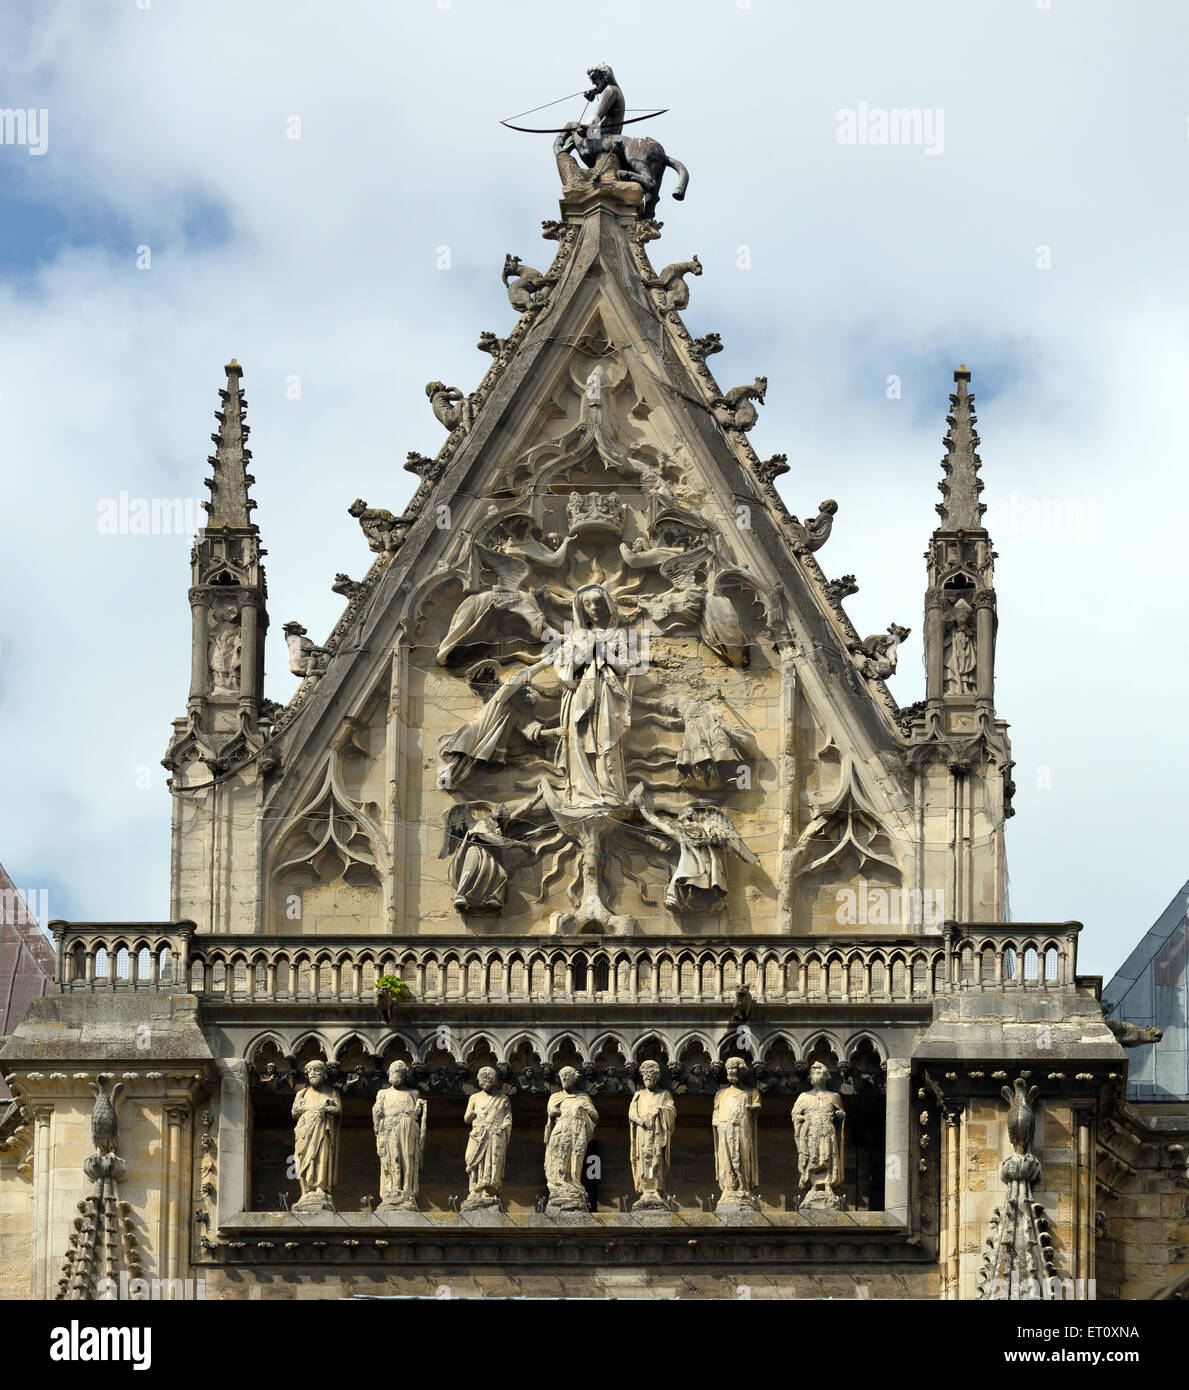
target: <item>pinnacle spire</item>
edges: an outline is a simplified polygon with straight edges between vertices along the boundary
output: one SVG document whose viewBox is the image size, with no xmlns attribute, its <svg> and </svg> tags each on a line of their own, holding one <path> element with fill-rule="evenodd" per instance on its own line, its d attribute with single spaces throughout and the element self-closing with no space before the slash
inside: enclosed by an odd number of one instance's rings
<svg viewBox="0 0 1189 1390">
<path fill-rule="evenodd" d="M 250 498 L 248 490 L 255 480 L 245 469 L 252 453 L 245 445 L 251 428 L 242 420 L 247 404 L 241 389 L 242 368 L 233 357 L 226 366 L 227 386 L 220 391 L 221 408 L 215 412 L 220 427 L 211 437 L 216 446 L 216 453 L 207 458 L 214 475 L 204 481 L 211 492 L 211 501 L 202 503 L 208 514 L 207 527 L 253 527 L 250 514 L 257 504 Z"/>
<path fill-rule="evenodd" d="M 983 530 L 982 517 L 987 507 L 978 500 L 984 486 L 979 474 L 981 463 L 977 450 L 980 440 L 974 427 L 978 420 L 973 408 L 974 396 L 969 392 L 970 372 L 963 364 L 953 373 L 957 391 L 950 395 L 951 414 L 947 416 L 948 429 L 944 439 L 946 454 L 941 463 L 945 477 L 938 485 L 944 499 L 935 507 L 942 520 L 940 529 L 950 531 Z"/>
</svg>

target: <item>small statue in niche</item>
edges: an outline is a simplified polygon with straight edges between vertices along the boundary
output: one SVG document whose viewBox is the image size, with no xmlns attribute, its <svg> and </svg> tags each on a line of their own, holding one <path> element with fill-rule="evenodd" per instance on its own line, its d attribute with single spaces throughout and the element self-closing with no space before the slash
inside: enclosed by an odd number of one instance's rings
<svg viewBox="0 0 1189 1390">
<path fill-rule="evenodd" d="M 946 649 L 944 672 L 945 694 L 972 694 L 975 690 L 976 652 L 972 634 L 973 608 L 964 598 L 959 598 L 953 607 Z"/>
<path fill-rule="evenodd" d="M 314 1059 L 304 1067 L 306 1084 L 297 1091 L 291 1111 L 295 1124 L 294 1144 L 297 1173 L 302 1195 L 294 1207 L 294 1211 L 318 1211 L 332 1208 L 332 1194 L 337 1171 L 339 1132 L 342 1108 L 338 1089 L 330 1082 L 328 1064 L 320 1059 Z"/>
<path fill-rule="evenodd" d="M 462 1205 L 463 1210 L 498 1207 L 512 1122 L 510 1100 L 501 1085 L 496 1070 L 491 1067 L 482 1067 L 476 1077 L 480 1088 L 469 1097 L 463 1123 L 470 1128 L 465 1159 L 470 1192 Z"/>
<path fill-rule="evenodd" d="M 515 672 L 502 685 L 495 661 L 479 661 L 466 672 L 466 680 L 471 689 L 484 703 L 483 709 L 463 726 L 440 740 L 439 753 L 442 763 L 438 784 L 448 789 L 457 789 L 473 772 L 477 764 L 504 765 L 508 741 L 517 732 L 529 744 L 539 744 L 547 731 L 532 714 L 542 695 L 531 686 L 532 678 L 538 671 L 551 664 L 551 658 L 545 658 L 534 665 Z"/>
<path fill-rule="evenodd" d="M 700 913 L 724 910 L 727 891 L 726 852 L 731 851 L 748 864 L 759 864 L 759 859 L 743 841 L 726 815 L 719 807 L 705 803 L 697 803 L 684 807 L 675 819 L 662 819 L 649 810 L 643 803 L 643 784 L 638 784 L 632 798 L 641 816 L 679 849 L 679 856 L 664 898 L 665 906 L 675 913 Z"/>
<path fill-rule="evenodd" d="M 234 696 L 239 694 L 239 676 L 242 646 L 238 606 L 233 600 L 224 599 L 215 601 L 211 610 L 212 633 L 209 648 L 212 696 Z"/>
<path fill-rule="evenodd" d="M 399 1059 L 388 1068 L 389 1086 L 379 1091 L 372 1111 L 376 1145 L 381 1169 L 381 1210 L 415 1210 L 427 1125 L 427 1105 L 415 1087 L 409 1084 L 407 1063 Z"/>
<path fill-rule="evenodd" d="M 582 1182 L 586 1152 L 599 1116 L 588 1095 L 576 1089 L 581 1076 L 574 1067 L 562 1067 L 558 1077 L 561 1089 L 551 1094 L 547 1106 L 547 1120 L 544 1133 L 545 1153 L 544 1167 L 549 1193 L 547 1213 L 589 1211 L 589 1204 Z"/>
<path fill-rule="evenodd" d="M 526 627 L 534 639 L 540 639 L 549 622 L 541 603 L 547 590 L 529 588 L 531 569 L 529 563 L 519 555 L 490 549 L 476 543 L 473 549 L 484 565 L 496 575 L 496 584 L 468 595 L 457 608 L 437 652 L 437 664 L 447 665 L 456 649 L 489 640 L 511 617 Z"/>
<path fill-rule="evenodd" d="M 748 766 L 753 746 L 750 734 L 744 729 L 725 725 L 710 699 L 694 694 L 679 694 L 666 703 L 679 715 L 683 729 L 682 744 L 677 756 L 677 770 L 684 786 L 701 791 L 717 789 L 725 785 L 737 785 L 741 768 Z"/>
<path fill-rule="evenodd" d="M 841 1185 L 843 1176 L 843 1143 L 845 1112 L 839 1095 L 824 1088 L 829 1075 L 828 1067 L 818 1060 L 809 1068 L 810 1089 L 798 1095 L 791 1112 L 798 1160 L 800 1191 L 799 1209 L 841 1210 L 842 1199 L 836 1188 Z"/>
<path fill-rule="evenodd" d="M 642 1087 L 634 1093 L 629 1109 L 631 1167 L 638 1197 L 632 1209 L 667 1208 L 665 1197 L 670 1163 L 671 1138 L 676 1125 L 676 1108 L 671 1092 L 659 1086 L 661 1070 L 657 1061 L 648 1060 L 641 1064 L 639 1071 Z"/>
<path fill-rule="evenodd" d="M 757 1120 L 761 1102 L 760 1091 L 746 1085 L 747 1065 L 741 1057 L 730 1057 L 725 1064 L 726 1084 L 715 1092 L 712 1116 L 716 1177 L 720 1192 L 715 1211 L 728 1214 L 733 1210 L 755 1210 L 758 1206 L 758 1165 Z"/>
<path fill-rule="evenodd" d="M 507 806 L 459 805 L 451 807 L 445 816 L 443 843 L 438 858 L 450 858 L 449 879 L 454 890 L 453 905 L 461 913 L 500 912 L 505 904 L 508 876 L 496 855 L 499 850 L 525 848 L 524 843 L 508 837 L 506 832 L 510 817 Z"/>
</svg>

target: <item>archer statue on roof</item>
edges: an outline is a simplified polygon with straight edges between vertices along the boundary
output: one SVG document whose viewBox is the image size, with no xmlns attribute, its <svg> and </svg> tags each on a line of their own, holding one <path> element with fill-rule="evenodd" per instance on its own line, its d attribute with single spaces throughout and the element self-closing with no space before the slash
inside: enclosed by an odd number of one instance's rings
<svg viewBox="0 0 1189 1390">
<path fill-rule="evenodd" d="M 587 74 L 594 85 L 582 95 L 588 103 L 598 97 L 599 101 L 594 120 L 587 125 L 588 133 L 594 138 L 621 135 L 626 108 L 624 96 L 609 65 L 603 64 L 587 70 Z"/>
<path fill-rule="evenodd" d="M 653 218 L 665 169 L 672 168 L 679 174 L 679 182 L 672 196 L 677 200 L 684 199 L 689 177 L 685 166 L 668 156 L 660 143 L 649 137 L 625 137 L 621 132 L 626 121 L 624 96 L 609 65 L 604 64 L 587 70 L 594 86 L 583 94 L 589 102 L 598 96 L 599 102 L 593 121 L 568 121 L 554 142 L 554 153 L 561 156 L 571 149 L 588 169 L 593 169 L 603 156 L 612 155 L 618 166 L 617 174 L 620 181 L 639 183 L 645 192 L 640 214 L 645 218 Z"/>
</svg>

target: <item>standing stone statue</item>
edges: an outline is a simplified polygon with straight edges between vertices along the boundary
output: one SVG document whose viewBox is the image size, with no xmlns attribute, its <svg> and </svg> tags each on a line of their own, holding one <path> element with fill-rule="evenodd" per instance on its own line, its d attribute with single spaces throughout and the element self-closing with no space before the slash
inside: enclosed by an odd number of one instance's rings
<svg viewBox="0 0 1189 1390">
<path fill-rule="evenodd" d="M 463 1121 L 470 1129 L 465 1158 L 470 1192 L 462 1205 L 463 1210 L 498 1207 L 510 1133 L 512 1128 L 512 1116 L 509 1098 L 500 1087 L 498 1075 L 494 1068 L 484 1067 L 479 1070 L 477 1078 L 480 1089 L 469 1097 Z"/>
<path fill-rule="evenodd" d="M 641 1064 L 640 1075 L 644 1087 L 634 1093 L 629 1109 L 631 1166 L 636 1190 L 639 1195 L 632 1209 L 667 1208 L 665 1195 L 670 1164 L 671 1137 L 676 1124 L 676 1107 L 670 1090 L 658 1088 L 661 1070 L 657 1062 L 649 1060 Z"/>
<path fill-rule="evenodd" d="M 952 614 L 952 621 L 946 645 L 944 668 L 945 692 L 957 694 L 975 693 L 976 685 L 976 651 L 971 629 L 974 610 L 966 600 L 960 598 L 954 606 Z"/>
<path fill-rule="evenodd" d="M 390 1066 L 388 1074 L 390 1085 L 378 1093 L 372 1112 L 377 1151 L 381 1169 L 381 1210 L 417 1210 L 416 1200 L 427 1125 L 427 1104 L 414 1087 L 407 1084 L 407 1064 L 399 1059 Z"/>
<path fill-rule="evenodd" d="M 745 1086 L 746 1064 L 740 1057 L 731 1057 L 726 1064 L 727 1084 L 717 1090 L 714 1100 L 712 1118 L 714 1137 L 716 1176 L 721 1192 L 715 1212 L 729 1214 L 734 1210 L 756 1210 L 758 1206 L 758 1169 L 757 1114 L 761 1103 L 759 1090 Z"/>
<path fill-rule="evenodd" d="M 829 1073 L 827 1068 L 821 1061 L 813 1063 L 809 1073 L 810 1090 L 801 1093 L 793 1104 L 792 1115 L 798 1158 L 801 1197 L 798 1209 L 841 1210 L 842 1199 L 836 1188 L 841 1184 L 843 1175 L 843 1137 L 845 1114 L 839 1094 L 824 1089 Z"/>
<path fill-rule="evenodd" d="M 339 1133 L 342 1108 L 339 1092 L 329 1081 L 329 1069 L 325 1061 L 314 1059 L 304 1069 L 306 1083 L 296 1094 L 292 1108 L 292 1116 L 295 1122 L 295 1158 L 302 1196 L 294 1206 L 294 1211 L 319 1211 L 333 1208 L 331 1199 L 337 1168 Z"/>
<path fill-rule="evenodd" d="M 589 1096 L 576 1090 L 580 1075 L 574 1067 L 563 1067 L 558 1078 L 562 1089 L 551 1094 L 547 1106 L 547 1121 L 544 1134 L 545 1150 L 545 1173 L 549 1194 L 546 1211 L 549 1215 L 564 1212 L 588 1212 L 589 1203 L 581 1181 L 588 1144 L 598 1121 L 598 1114 Z"/>
</svg>

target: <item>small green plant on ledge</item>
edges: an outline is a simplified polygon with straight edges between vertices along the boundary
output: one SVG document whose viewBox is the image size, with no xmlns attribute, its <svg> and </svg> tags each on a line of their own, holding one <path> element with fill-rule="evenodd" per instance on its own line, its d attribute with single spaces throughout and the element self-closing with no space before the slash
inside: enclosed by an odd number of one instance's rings
<svg viewBox="0 0 1189 1390">
<path fill-rule="evenodd" d="M 404 1002 L 414 998 L 412 991 L 401 977 L 393 975 L 385 975 L 376 979 L 374 986 L 378 1002 Z"/>
</svg>

